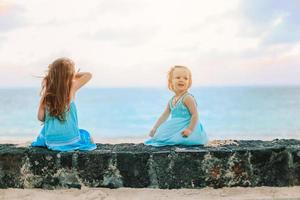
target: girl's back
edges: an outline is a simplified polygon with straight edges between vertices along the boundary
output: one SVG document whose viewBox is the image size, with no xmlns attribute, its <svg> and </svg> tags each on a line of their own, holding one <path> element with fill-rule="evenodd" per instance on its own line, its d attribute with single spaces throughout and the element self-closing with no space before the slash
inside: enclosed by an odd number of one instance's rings
<svg viewBox="0 0 300 200">
<path fill-rule="evenodd" d="M 80 140 L 79 134 L 78 123 L 76 107 L 74 102 L 71 102 L 69 111 L 66 112 L 65 117 L 66 117 L 65 121 L 61 122 L 60 120 L 55 117 L 50 116 L 50 115 L 46 110 L 46 113 L 44 125 L 45 137 L 47 145 L 54 145 L 60 143 L 63 145 L 71 144 Z"/>
</svg>

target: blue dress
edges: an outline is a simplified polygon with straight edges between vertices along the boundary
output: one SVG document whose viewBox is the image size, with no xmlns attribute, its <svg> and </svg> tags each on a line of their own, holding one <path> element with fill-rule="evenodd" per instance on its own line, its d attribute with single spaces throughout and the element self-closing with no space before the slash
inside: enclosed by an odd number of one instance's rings
<svg viewBox="0 0 300 200">
<path fill-rule="evenodd" d="M 32 146 L 42 147 L 46 147 L 51 150 L 64 151 L 83 150 L 87 151 L 96 149 L 96 144 L 91 142 L 90 134 L 85 130 L 78 128 L 77 110 L 74 102 L 72 101 L 70 105 L 70 110 L 66 112 L 66 120 L 62 122 L 55 117 L 50 116 L 46 109 L 44 125 L 40 133 L 35 142 L 32 143 Z"/>
<path fill-rule="evenodd" d="M 188 127 L 191 121 L 191 114 L 188 108 L 184 105 L 183 100 L 186 95 L 191 95 L 187 93 L 180 98 L 177 102 L 175 106 L 172 105 L 173 99 L 174 97 L 170 100 L 169 105 L 171 111 L 171 115 L 170 119 L 161 124 L 157 130 L 154 136 L 148 140 L 143 143 L 146 145 L 157 146 L 157 147 L 161 146 L 174 145 L 203 145 L 207 143 L 208 139 L 206 133 L 203 128 L 200 122 L 198 121 L 193 132 L 187 137 L 183 137 L 181 133 Z"/>
</svg>

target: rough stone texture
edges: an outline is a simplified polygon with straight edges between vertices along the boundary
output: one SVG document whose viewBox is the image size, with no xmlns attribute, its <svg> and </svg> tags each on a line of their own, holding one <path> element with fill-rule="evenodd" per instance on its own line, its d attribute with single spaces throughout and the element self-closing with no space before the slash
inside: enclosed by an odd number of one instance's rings
<svg viewBox="0 0 300 200">
<path fill-rule="evenodd" d="M 47 189 L 64 188 L 99 187 L 107 187 L 111 188 L 126 187 L 141 188 L 145 187 L 158 188 L 200 188 L 209 186 L 215 188 L 240 186 L 244 187 L 265 186 L 287 186 L 300 185 L 300 140 L 289 140 L 257 141 L 238 141 L 234 144 L 215 147 L 191 146 L 193 147 L 180 146 L 162 147 L 158 148 L 146 146 L 142 144 L 119 144 L 115 145 L 105 144 L 97 144 L 97 150 L 90 152 L 64 152 L 50 151 L 44 148 L 20 147 L 10 144 L 0 145 L 0 188 L 43 188 Z"/>
</svg>

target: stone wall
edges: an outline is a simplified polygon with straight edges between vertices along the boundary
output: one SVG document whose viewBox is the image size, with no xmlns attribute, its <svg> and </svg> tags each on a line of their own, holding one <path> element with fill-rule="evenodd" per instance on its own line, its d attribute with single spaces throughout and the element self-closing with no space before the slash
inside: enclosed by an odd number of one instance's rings
<svg viewBox="0 0 300 200">
<path fill-rule="evenodd" d="M 64 188 L 99 187 L 107 187 L 111 188 L 126 187 L 142 188 L 146 187 L 155 188 L 200 188 L 209 186 L 215 188 L 240 186 L 244 187 L 265 186 L 287 186 L 300 185 L 300 140 L 274 140 L 272 141 L 238 141 L 234 144 L 215 147 L 209 147 L 197 146 L 191 147 L 177 146 L 156 148 L 138 144 L 119 144 L 115 145 L 105 144 L 97 144 L 97 150 L 90 152 L 62 152 L 50 151 L 43 148 L 19 147 L 9 144 L 0 145 L 0 188 L 43 188 L 47 189 Z"/>
</svg>

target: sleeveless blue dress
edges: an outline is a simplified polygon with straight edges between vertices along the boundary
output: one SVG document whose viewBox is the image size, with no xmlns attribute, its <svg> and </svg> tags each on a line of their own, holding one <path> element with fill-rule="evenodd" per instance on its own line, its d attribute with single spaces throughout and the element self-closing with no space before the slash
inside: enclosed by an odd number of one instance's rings
<svg viewBox="0 0 300 200">
<path fill-rule="evenodd" d="M 66 112 L 66 120 L 62 122 L 55 117 L 50 116 L 46 109 L 44 125 L 39 135 L 35 141 L 31 145 L 34 147 L 47 147 L 48 149 L 60 151 L 65 151 L 82 150 L 87 151 L 96 149 L 96 144 L 91 142 L 90 134 L 85 130 L 78 128 L 77 110 L 74 102 L 72 101 L 70 105 L 70 110 Z"/>
<path fill-rule="evenodd" d="M 202 124 L 198 121 L 193 132 L 187 137 L 183 137 L 181 133 L 188 127 L 191 121 L 191 115 L 188 108 L 184 105 L 183 100 L 186 95 L 191 95 L 187 93 L 180 98 L 177 102 L 175 106 L 172 105 L 173 99 L 175 96 L 170 100 L 169 105 L 171 112 L 171 116 L 168 120 L 161 124 L 159 128 L 156 131 L 155 135 L 149 139 L 144 142 L 145 145 L 157 146 L 157 147 L 161 146 L 176 145 L 203 145 L 208 142 L 208 138 L 203 128 Z"/>
</svg>

